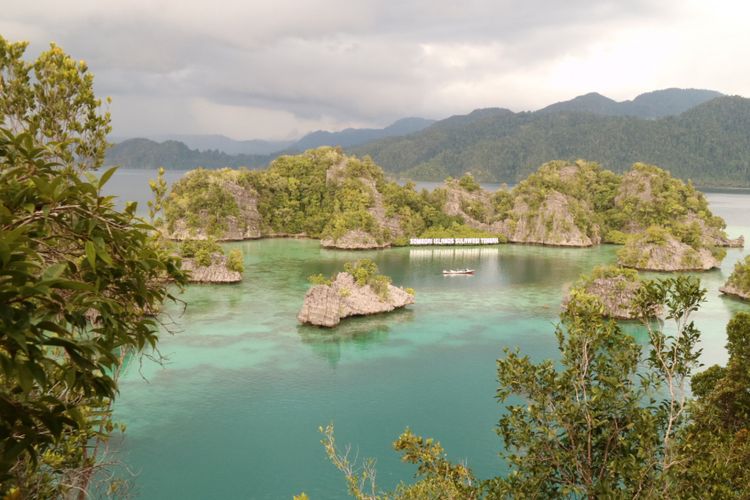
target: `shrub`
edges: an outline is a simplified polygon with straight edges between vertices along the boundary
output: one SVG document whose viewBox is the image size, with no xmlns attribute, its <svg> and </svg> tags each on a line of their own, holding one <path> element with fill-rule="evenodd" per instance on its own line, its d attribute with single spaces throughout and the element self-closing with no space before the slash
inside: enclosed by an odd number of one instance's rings
<svg viewBox="0 0 750 500">
<path fill-rule="evenodd" d="M 474 178 L 471 173 L 467 172 L 460 178 L 458 182 L 461 187 L 467 191 L 472 192 L 481 189 L 480 185 Z"/>
<path fill-rule="evenodd" d="M 308 276 L 308 282 L 313 285 L 324 285 L 329 286 L 332 284 L 332 280 L 326 277 L 322 274 L 316 274 Z"/>
<path fill-rule="evenodd" d="M 353 276 L 356 282 L 359 286 L 363 286 L 367 284 L 377 275 L 378 269 L 377 265 L 370 259 L 362 259 L 354 262 L 349 262 L 344 265 L 344 270 Z"/>
<path fill-rule="evenodd" d="M 200 253 L 206 253 L 210 255 L 214 253 L 224 254 L 222 247 L 213 239 L 210 238 L 206 240 L 185 240 L 180 245 L 180 255 L 185 258 L 194 258 Z"/>
<path fill-rule="evenodd" d="M 239 249 L 234 249 L 229 252 L 227 260 L 227 268 L 231 271 L 242 273 L 244 272 L 244 257 L 242 251 Z"/>
<path fill-rule="evenodd" d="M 606 235 L 605 242 L 614 244 L 623 245 L 627 242 L 628 235 L 618 230 L 610 230 Z"/>
</svg>

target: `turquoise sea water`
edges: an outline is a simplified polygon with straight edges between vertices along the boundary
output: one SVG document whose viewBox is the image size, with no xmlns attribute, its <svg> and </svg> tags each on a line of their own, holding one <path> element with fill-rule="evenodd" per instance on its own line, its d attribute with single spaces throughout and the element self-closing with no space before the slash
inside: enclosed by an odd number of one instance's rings
<svg viewBox="0 0 750 500">
<path fill-rule="evenodd" d="M 554 327 L 565 288 L 595 265 L 613 261 L 616 247 L 607 246 L 591 249 L 563 249 L 515 245 L 475 248 L 405 248 L 368 252 L 323 251 L 316 241 L 275 239 L 230 244 L 244 251 L 246 267 L 245 281 L 238 285 L 191 285 L 181 297 L 187 306 L 171 305 L 164 318 L 174 320 L 175 335 L 163 334 L 160 350 L 169 358 L 163 367 L 150 362 L 131 365 L 123 378 L 115 417 L 129 425 L 124 439 L 115 443 L 118 455 L 134 472 L 138 499 L 288 498 L 305 490 L 313 499 L 346 498 L 345 481 L 324 456 L 317 427 L 334 421 L 338 442 L 353 444 L 353 455 L 377 457 L 378 482 L 384 489 L 411 478 L 414 469 L 401 463 L 390 445 L 407 426 L 417 433 L 438 438 L 453 460 L 465 460 L 481 478 L 503 472 L 498 453 L 502 443 L 493 430 L 502 410 L 495 400 L 495 361 L 506 347 L 517 347 L 537 360 L 556 356 Z M 390 315 L 348 320 L 334 331 L 298 326 L 296 319 L 310 274 L 338 271 L 345 261 L 363 257 L 372 257 L 395 284 L 416 288 L 417 304 Z M 718 289 L 745 250 L 730 249 L 721 269 L 701 274 L 710 300 L 695 317 L 703 333 L 704 363 L 725 362 L 724 326 L 734 311 L 750 309 L 747 305 L 718 295 Z M 750 195 L 746 193 L 713 193 L 708 195 L 713 209 L 728 220 L 730 235 L 750 234 Z M 442 277 L 441 270 L 447 267 L 473 267 L 477 275 Z"/>
</svg>

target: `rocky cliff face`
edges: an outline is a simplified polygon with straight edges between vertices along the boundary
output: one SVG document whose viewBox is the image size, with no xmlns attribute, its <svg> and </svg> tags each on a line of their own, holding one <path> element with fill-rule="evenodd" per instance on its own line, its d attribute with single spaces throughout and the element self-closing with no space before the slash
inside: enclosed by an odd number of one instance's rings
<svg viewBox="0 0 750 500">
<path fill-rule="evenodd" d="M 580 201 L 556 191 L 549 191 L 537 209 L 532 209 L 523 195 L 516 198 L 510 218 L 505 220 L 503 226 L 503 232 L 510 242 L 538 244 L 555 246 L 588 247 L 600 243 L 599 230 L 597 225 L 594 229 L 593 239 L 577 223 L 572 207 L 581 205 Z M 593 212 L 586 207 L 583 211 L 585 217 L 591 220 L 595 219 Z"/>
<path fill-rule="evenodd" d="M 728 283 L 723 286 L 719 288 L 719 291 L 727 295 L 735 296 L 744 300 L 750 301 L 750 290 L 745 290 L 733 284 Z"/>
<path fill-rule="evenodd" d="M 457 180 L 447 182 L 444 186 L 447 195 L 444 210 L 448 215 L 462 217 L 468 226 L 492 233 L 504 235 L 509 242 L 558 246 L 586 247 L 601 243 L 600 231 L 598 225 L 594 223 L 596 216 L 586 202 L 545 185 L 538 185 L 534 181 L 521 185 L 506 194 L 511 208 L 505 212 L 499 211 L 494 199 L 496 195 L 480 189 L 469 192 L 461 187 Z M 582 174 L 582 167 L 576 163 L 552 162 L 539 169 L 546 175 L 552 175 L 559 184 L 578 182 Z M 585 221 L 589 226 L 588 230 L 580 224 Z"/>
<path fill-rule="evenodd" d="M 261 238 L 262 218 L 258 210 L 258 194 L 251 187 L 243 187 L 226 176 L 219 178 L 210 178 L 222 191 L 233 198 L 238 208 L 239 215 L 230 215 L 223 217 L 219 222 L 223 227 L 218 231 L 211 219 L 210 210 L 204 209 L 195 214 L 185 214 L 175 220 L 165 232 L 167 238 L 180 241 L 189 239 L 198 240 L 204 240 L 212 236 L 218 241 L 236 241 Z M 197 217 L 197 223 L 188 224 L 188 217 Z"/>
<path fill-rule="evenodd" d="M 379 249 L 389 247 L 394 239 L 403 236 L 400 218 L 393 216 L 388 216 L 382 194 L 378 191 L 376 181 L 368 177 L 360 176 L 355 178 L 373 202 L 366 210 L 373 220 L 375 228 L 373 232 L 378 233 L 378 237 L 360 228 L 352 229 L 337 237 L 328 236 L 321 239 L 321 244 L 324 248 L 357 250 L 364 249 Z M 331 185 L 337 185 L 346 179 L 347 159 L 343 159 L 326 170 L 326 184 Z"/>
<path fill-rule="evenodd" d="M 369 285 L 361 286 L 357 285 L 352 275 L 341 271 L 330 285 L 316 285 L 310 288 L 306 294 L 302 308 L 298 315 L 298 320 L 303 323 L 326 327 L 334 327 L 344 318 L 352 316 L 371 315 L 390 311 L 414 303 L 414 297 L 402 289 L 388 284 L 388 293 L 383 297 L 377 294 Z"/>
<path fill-rule="evenodd" d="M 649 237 L 647 233 L 632 236 L 618 254 L 618 264 L 623 266 L 642 270 L 659 271 L 703 271 L 719 267 L 720 262 L 709 249 L 703 248 L 697 249 L 680 241 L 671 234 L 664 234 L 657 240 Z"/>
<path fill-rule="evenodd" d="M 229 270 L 227 266 L 227 257 L 219 254 L 212 255 L 212 263 L 208 266 L 200 266 L 192 258 L 182 258 L 182 270 L 189 271 L 189 281 L 195 283 L 236 283 L 242 281 L 242 274 L 236 271 Z"/>
<path fill-rule="evenodd" d="M 632 169 L 623 175 L 614 200 L 615 209 L 630 216 L 623 230 L 626 233 L 635 234 L 646 230 L 655 221 L 649 221 L 648 212 L 669 216 L 668 224 L 693 229 L 698 236 L 699 244 L 704 247 L 718 246 L 723 247 L 743 247 L 745 238 L 730 239 L 724 232 L 724 222 L 711 214 L 704 196 L 690 185 L 672 177 L 667 172 L 648 165 L 635 164 Z"/>
<path fill-rule="evenodd" d="M 632 306 L 633 301 L 640 286 L 640 282 L 631 280 L 624 276 L 616 276 L 612 277 L 596 278 L 585 284 L 582 288 L 584 292 L 596 296 L 602 304 L 603 308 L 603 316 L 608 318 L 625 320 L 638 319 L 640 316 Z M 564 298 L 562 308 L 566 309 L 571 299 L 570 293 Z"/>
</svg>

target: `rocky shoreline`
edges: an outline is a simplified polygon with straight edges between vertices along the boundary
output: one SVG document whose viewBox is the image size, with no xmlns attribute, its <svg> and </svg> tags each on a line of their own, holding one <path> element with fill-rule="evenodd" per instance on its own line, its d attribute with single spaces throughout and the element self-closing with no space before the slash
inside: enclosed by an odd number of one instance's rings
<svg viewBox="0 0 750 500">
<path fill-rule="evenodd" d="M 339 324 L 341 320 L 348 317 L 378 314 L 392 311 L 414 303 L 414 295 L 401 288 L 388 284 L 386 293 L 378 294 L 370 284 L 358 285 L 353 276 L 346 272 L 340 272 L 330 284 L 321 284 L 312 286 L 305 295 L 304 302 L 297 318 L 300 323 L 330 328 Z"/>
<path fill-rule="evenodd" d="M 242 281 L 242 273 L 230 270 L 227 266 L 227 257 L 223 255 L 215 254 L 212 257 L 212 263 L 208 266 L 199 265 L 193 258 L 182 258 L 182 263 L 181 270 L 189 272 L 189 277 L 188 281 L 191 283 L 237 283 Z"/>
<path fill-rule="evenodd" d="M 732 285 L 727 284 L 719 288 L 720 292 L 726 295 L 732 296 L 746 301 L 750 301 L 750 291 L 742 290 Z"/>
</svg>

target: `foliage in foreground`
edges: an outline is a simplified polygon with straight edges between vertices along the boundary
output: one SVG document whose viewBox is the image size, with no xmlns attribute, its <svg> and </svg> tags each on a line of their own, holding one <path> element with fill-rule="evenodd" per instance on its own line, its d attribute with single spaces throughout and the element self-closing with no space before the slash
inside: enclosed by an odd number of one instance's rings
<svg viewBox="0 0 750 500">
<path fill-rule="evenodd" d="M 135 203 L 121 211 L 116 210 L 112 198 L 101 195 L 101 188 L 116 170 L 105 171 L 98 179 L 86 171 L 102 163 L 110 115 L 99 112 L 100 101 L 93 96 L 93 80 L 84 63 L 75 61 L 54 45 L 31 64 L 22 59 L 26 43 L 9 43 L 0 37 L 0 174 L 0 497 L 17 498 L 83 497 L 89 494 L 115 495 L 120 484 L 111 481 L 106 492 L 96 492 L 95 476 L 102 466 L 108 438 L 118 426 L 111 420 L 111 405 L 117 393 L 117 379 L 127 357 L 157 347 L 159 325 L 153 314 L 171 297 L 166 284 L 186 282 L 178 261 L 154 235 L 153 228 L 135 215 Z"/>
<path fill-rule="evenodd" d="M 727 327 L 730 359 L 726 367 L 713 366 L 693 379 L 694 400 L 689 400 L 687 384 L 700 362 L 699 333 L 690 317 L 704 300 L 705 292 L 696 278 L 681 277 L 645 283 L 638 292 L 637 305 L 643 312 L 662 306 L 668 323 L 643 320 L 649 337 L 646 356 L 641 347 L 614 322 L 602 319 L 600 302 L 582 293 L 568 306 L 556 331 L 561 360 L 535 363 L 517 351 L 506 350 L 506 356 L 498 361 L 498 400 L 509 403 L 497 426 L 505 448 L 503 455 L 511 469 L 508 475 L 478 482 L 467 467 L 448 462 L 440 446 L 406 431 L 393 446 L 404 453 L 404 460 L 419 465 L 416 483 L 402 484 L 390 493 L 377 490 L 373 461 L 366 461 L 360 469 L 348 459 L 348 448 L 342 452 L 336 447 L 332 425 L 322 430 L 327 456 L 346 478 L 350 494 L 357 499 L 456 498 L 547 498 L 570 497 L 605 498 L 706 498 L 746 498 L 750 493 L 750 328 L 750 314 L 738 313 Z"/>
</svg>

